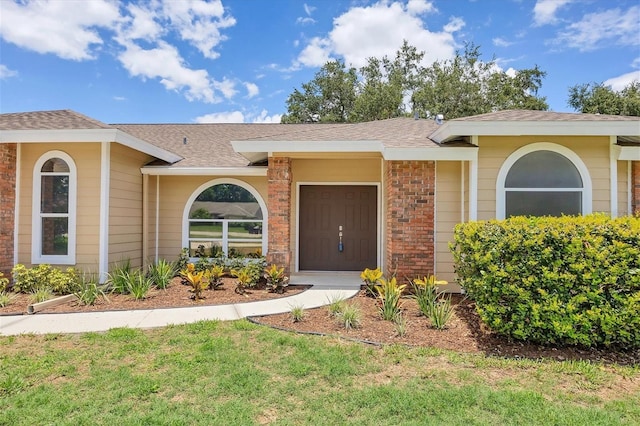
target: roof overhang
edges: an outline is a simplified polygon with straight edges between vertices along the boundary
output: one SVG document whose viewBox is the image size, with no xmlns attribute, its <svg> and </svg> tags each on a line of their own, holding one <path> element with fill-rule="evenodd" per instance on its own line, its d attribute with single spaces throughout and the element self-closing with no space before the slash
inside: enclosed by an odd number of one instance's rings
<svg viewBox="0 0 640 426">
<path fill-rule="evenodd" d="M 246 176 L 267 176 L 267 167 L 262 166 L 242 167 L 177 167 L 155 166 L 147 166 L 140 169 L 143 175 L 170 176 Z"/>
<path fill-rule="evenodd" d="M 434 146 L 419 148 L 385 147 L 381 141 L 364 140 L 366 141 L 243 141 L 231 141 L 234 150 L 252 162 L 256 162 L 266 159 L 274 152 L 299 153 L 378 153 L 386 160 L 472 160 L 477 158 L 477 147 L 442 147 Z"/>
<path fill-rule="evenodd" d="M 0 130 L 0 143 L 65 143 L 110 142 L 118 143 L 170 163 L 175 163 L 183 158 L 178 155 L 163 149 L 120 130 L 116 129 L 52 129 L 50 130 Z"/>
<path fill-rule="evenodd" d="M 448 121 L 430 135 L 431 139 L 440 144 L 460 136 L 517 136 L 532 135 L 549 136 L 553 135 L 564 136 L 631 136 L 640 135 L 640 121 L 610 121 Z"/>
<path fill-rule="evenodd" d="M 640 145 L 634 146 L 626 146 L 614 145 L 613 148 L 616 155 L 616 160 L 627 161 L 640 161 Z"/>
</svg>

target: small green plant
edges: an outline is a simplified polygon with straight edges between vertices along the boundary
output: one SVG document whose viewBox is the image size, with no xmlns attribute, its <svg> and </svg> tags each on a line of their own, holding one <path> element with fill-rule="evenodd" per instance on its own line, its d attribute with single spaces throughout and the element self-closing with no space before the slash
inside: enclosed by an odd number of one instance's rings
<svg viewBox="0 0 640 426">
<path fill-rule="evenodd" d="M 157 263 L 149 265 L 148 270 L 148 275 L 154 284 L 158 289 L 166 289 L 170 285 L 171 281 L 175 275 L 174 265 L 170 262 L 163 259 L 160 259 Z"/>
<path fill-rule="evenodd" d="M 255 285 L 255 277 L 250 267 L 246 266 L 238 270 L 232 270 L 231 275 L 237 279 L 236 284 L 235 291 L 237 294 L 246 295 L 248 289 Z"/>
<path fill-rule="evenodd" d="M 31 296 L 30 297 L 31 303 L 40 303 L 50 299 L 53 297 L 53 293 L 51 289 L 48 287 L 40 287 L 31 292 Z"/>
<path fill-rule="evenodd" d="M 379 306 L 380 312 L 384 320 L 393 321 L 401 311 L 401 297 L 406 285 L 398 285 L 395 276 L 390 279 L 384 279 L 382 278 L 379 280 L 380 284 L 374 286 Z"/>
<path fill-rule="evenodd" d="M 130 261 L 128 260 L 125 262 L 120 264 L 116 264 L 113 269 L 108 275 L 107 283 L 109 291 L 113 293 L 120 294 L 128 294 L 128 287 L 127 283 L 129 279 L 131 272 L 131 268 Z"/>
<path fill-rule="evenodd" d="M 329 304 L 328 304 L 327 308 L 331 317 L 337 317 L 344 309 L 346 305 L 346 302 L 343 296 L 339 295 L 334 295 L 328 299 Z"/>
<path fill-rule="evenodd" d="M 221 288 L 224 283 L 222 279 L 225 273 L 224 267 L 220 265 L 214 265 L 205 271 L 204 277 L 208 282 L 208 288 L 212 290 L 217 290 Z"/>
<path fill-rule="evenodd" d="M 293 322 L 301 322 L 305 316 L 305 312 L 304 307 L 300 305 L 296 305 L 291 307 L 290 312 Z"/>
<path fill-rule="evenodd" d="M 441 297 L 435 304 L 431 310 L 429 318 L 433 327 L 439 330 L 442 330 L 446 328 L 448 323 L 452 317 L 454 311 L 451 302 L 451 294 L 446 297 Z"/>
<path fill-rule="evenodd" d="M 187 272 L 186 279 L 190 286 L 193 294 L 192 298 L 197 301 L 203 299 L 202 292 L 208 287 L 208 283 L 204 276 L 206 271 L 201 271 L 195 272 Z"/>
<path fill-rule="evenodd" d="M 383 272 L 378 268 L 372 270 L 367 268 L 361 273 L 360 277 L 364 283 L 364 288 L 366 295 L 372 297 L 376 297 L 375 287 L 383 276 Z"/>
<path fill-rule="evenodd" d="M 404 316 L 399 312 L 396 316 L 393 321 L 394 325 L 394 328 L 397 336 L 402 337 L 406 335 L 407 329 L 407 322 Z"/>
<path fill-rule="evenodd" d="M 432 275 L 428 277 L 417 278 L 412 281 L 413 295 L 412 297 L 416 300 L 421 314 L 429 318 L 432 310 L 435 306 L 439 297 L 443 293 L 438 290 L 438 285 L 447 284 L 447 281 L 441 280 L 436 280 L 435 276 Z"/>
<path fill-rule="evenodd" d="M 83 277 L 81 281 L 81 285 L 79 290 L 77 290 L 74 294 L 83 305 L 94 305 L 98 299 L 103 298 L 106 300 L 108 300 L 103 286 L 99 284 L 95 276 L 91 276 L 87 277 Z"/>
<path fill-rule="evenodd" d="M 4 292 L 4 291 L 8 290 L 10 281 L 9 280 L 9 279 L 4 276 L 4 273 L 0 272 L 0 292 Z"/>
<path fill-rule="evenodd" d="M 8 306 L 17 298 L 17 294 L 8 291 L 2 290 L 4 291 L 0 291 L 0 308 L 3 308 Z"/>
<path fill-rule="evenodd" d="M 152 281 L 145 274 L 138 270 L 134 270 L 127 274 L 126 281 L 127 294 L 129 294 L 136 300 L 143 300 L 147 295 L 152 286 Z"/>
<path fill-rule="evenodd" d="M 186 269 L 187 265 L 189 262 L 189 249 L 185 247 L 186 248 L 182 248 L 177 261 L 175 263 L 174 269 L 177 271 L 181 271 L 185 269 Z"/>
<path fill-rule="evenodd" d="M 268 291 L 274 293 L 283 294 L 286 290 L 288 283 L 289 278 L 285 276 L 284 269 L 283 267 L 279 268 L 273 263 L 269 268 L 265 269 L 264 277 L 266 280 L 266 284 Z"/>
<path fill-rule="evenodd" d="M 347 330 L 351 329 L 355 329 L 360 327 L 362 318 L 362 314 L 359 308 L 352 304 L 346 304 L 342 310 L 336 317 L 342 326 Z"/>
</svg>

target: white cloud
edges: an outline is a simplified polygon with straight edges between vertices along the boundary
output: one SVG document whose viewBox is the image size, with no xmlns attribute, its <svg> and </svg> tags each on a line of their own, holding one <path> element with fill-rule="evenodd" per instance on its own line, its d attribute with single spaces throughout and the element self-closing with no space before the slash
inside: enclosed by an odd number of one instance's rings
<svg viewBox="0 0 640 426">
<path fill-rule="evenodd" d="M 610 86 L 614 91 L 620 91 L 633 82 L 640 82 L 640 69 L 632 72 L 627 73 L 620 76 L 614 77 L 607 80 L 602 83 L 606 86 Z"/>
<path fill-rule="evenodd" d="M 309 17 L 299 17 L 296 19 L 296 23 L 302 25 L 313 24 L 316 22 L 313 18 Z"/>
<path fill-rule="evenodd" d="M 187 41 L 197 48 L 206 58 L 215 59 L 220 55 L 214 49 L 220 42 L 226 40 L 225 36 L 221 34 L 220 30 L 236 25 L 236 19 L 229 15 L 225 15 L 225 10 L 220 0 L 209 1 L 199 0 L 182 0 L 178 1 L 167 1 L 163 3 L 163 12 L 165 16 L 172 24 L 183 40 Z"/>
<path fill-rule="evenodd" d="M 245 82 L 244 85 L 247 90 L 247 98 L 250 99 L 258 95 L 259 93 L 259 88 L 256 84 L 248 82 Z"/>
<path fill-rule="evenodd" d="M 127 9 L 131 15 L 125 20 L 120 30 L 123 38 L 130 40 L 142 39 L 151 41 L 156 39 L 162 35 L 164 31 L 160 23 L 156 20 L 158 17 L 158 12 L 154 10 L 135 4 L 128 4 Z"/>
<path fill-rule="evenodd" d="M 8 67 L 2 64 L 0 64 L 0 80 L 1 80 L 16 76 L 18 75 L 18 72 L 14 70 L 9 69 Z"/>
<path fill-rule="evenodd" d="M 406 5 L 402 2 L 382 0 L 369 6 L 354 7 L 333 20 L 333 29 L 324 37 L 316 37 L 311 39 L 299 55 L 293 66 L 317 67 L 325 64 L 331 57 L 338 56 L 343 57 L 347 65 L 358 67 L 364 66 L 368 57 L 394 56 L 405 40 L 420 51 L 425 51 L 424 63 L 429 64 L 436 60 L 447 59 L 454 56 L 456 45 L 452 34 L 461 29 L 465 24 L 461 18 L 454 17 L 438 32 L 429 31 L 422 20 L 416 14 L 418 10 L 429 11 L 427 2 L 411 2 Z"/>
<path fill-rule="evenodd" d="M 431 1 L 423 0 L 408 0 L 406 8 L 408 12 L 414 15 L 418 15 L 426 13 L 433 13 L 438 11 Z"/>
<path fill-rule="evenodd" d="M 618 8 L 596 13 L 587 14 L 578 22 L 570 24 L 564 31 L 560 32 L 557 38 L 552 42 L 556 44 L 576 48 L 580 51 L 586 51 L 598 49 L 605 45 L 628 46 L 640 46 L 640 39 L 638 31 L 638 23 L 640 19 L 640 6 L 633 6 L 626 10 L 622 10 Z"/>
<path fill-rule="evenodd" d="M 260 114 L 256 117 L 252 119 L 253 124 L 254 123 L 262 123 L 266 124 L 271 123 L 279 123 L 281 122 L 282 114 L 276 114 L 269 116 L 267 111 L 266 110 L 262 110 Z"/>
<path fill-rule="evenodd" d="M 183 60 L 178 51 L 173 45 L 160 41 L 157 48 L 149 49 L 144 49 L 134 44 L 129 44 L 124 52 L 120 54 L 118 58 L 122 64 L 132 76 L 138 76 L 144 78 L 159 78 L 166 89 L 184 93 L 185 97 L 191 101 L 197 100 L 211 103 L 216 101 L 212 87 L 206 70 L 193 70 L 186 67 Z"/>
<path fill-rule="evenodd" d="M 214 81 L 213 83 L 214 87 L 222 93 L 225 98 L 230 99 L 234 97 L 237 92 L 235 88 L 235 82 L 226 78 L 221 81 Z"/>
<path fill-rule="evenodd" d="M 492 39 L 493 44 L 498 47 L 508 47 L 514 44 L 514 43 L 504 39 L 500 37 L 497 37 Z"/>
<path fill-rule="evenodd" d="M 112 28 L 120 18 L 117 4 L 107 0 L 79 1 L 69 0 L 67 1 L 35 1 L 25 2 L 1 1 L 2 24 L 0 28 L 0 36 L 9 43 L 43 54 L 50 53 L 65 59 L 80 61 L 95 58 L 96 48 L 104 42 L 97 30 Z"/>
<path fill-rule="evenodd" d="M 228 112 L 223 112 L 207 114 L 202 116 L 196 117 L 194 121 L 197 123 L 244 123 L 244 114 L 240 111 L 230 111 Z"/>
<path fill-rule="evenodd" d="M 556 17 L 556 13 L 559 9 L 572 2 L 574 0 L 538 0 L 534 8 L 534 26 L 540 26 L 554 24 L 558 22 L 558 18 Z"/>
<path fill-rule="evenodd" d="M 126 97 L 120 96 L 114 96 L 113 99 L 117 101 L 126 101 L 127 99 Z"/>
<path fill-rule="evenodd" d="M 309 17 L 316 9 L 316 7 L 310 6 L 308 4 L 304 3 L 303 7 L 305 11 L 305 12 Z"/>
</svg>

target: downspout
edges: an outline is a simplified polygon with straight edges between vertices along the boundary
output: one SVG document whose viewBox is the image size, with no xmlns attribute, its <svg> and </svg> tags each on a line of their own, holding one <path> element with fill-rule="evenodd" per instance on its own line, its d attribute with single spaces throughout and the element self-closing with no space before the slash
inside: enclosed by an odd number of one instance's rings
<svg viewBox="0 0 640 426">
<path fill-rule="evenodd" d="M 461 195 L 460 193 L 461 199 L 461 205 L 460 207 L 461 211 L 461 215 L 460 222 L 463 223 L 466 221 L 465 212 L 465 161 L 461 161 Z"/>
<path fill-rule="evenodd" d="M 148 203 L 149 198 L 148 193 L 148 174 L 142 174 L 142 188 L 143 192 L 142 201 L 142 261 L 143 267 L 146 271 L 148 260 L 148 232 L 149 220 L 148 216 L 149 212 Z"/>
<path fill-rule="evenodd" d="M 476 158 L 470 160 L 469 169 L 469 221 L 477 221 L 477 212 L 478 204 L 477 206 L 478 196 L 478 155 L 476 150 Z M 472 138 L 472 144 L 478 146 L 478 136 L 474 135 Z"/>
<path fill-rule="evenodd" d="M 14 195 L 14 221 L 13 264 L 15 265 L 19 263 L 18 260 L 19 252 L 18 248 L 19 240 L 19 229 L 20 207 L 20 198 L 21 176 L 21 143 L 17 143 L 16 150 L 15 182 Z"/>
<path fill-rule="evenodd" d="M 633 215 L 632 206 L 632 192 L 633 188 L 632 179 L 632 161 L 630 160 L 628 161 L 627 162 L 627 215 Z"/>
<path fill-rule="evenodd" d="M 99 260 L 98 271 L 100 283 L 104 283 L 107 279 L 108 270 L 109 236 L 109 201 L 110 169 L 110 142 L 101 142 L 101 174 L 100 197 L 99 254 Z"/>
</svg>

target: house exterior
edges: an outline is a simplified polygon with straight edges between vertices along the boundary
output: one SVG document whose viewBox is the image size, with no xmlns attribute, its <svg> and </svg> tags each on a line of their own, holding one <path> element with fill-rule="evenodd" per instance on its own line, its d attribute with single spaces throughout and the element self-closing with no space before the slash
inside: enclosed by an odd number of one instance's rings
<svg viewBox="0 0 640 426">
<path fill-rule="evenodd" d="M 128 259 L 135 266 L 143 266 L 160 258 L 175 260 L 184 246 L 192 256 L 263 254 L 292 273 L 304 271 L 357 271 L 378 266 L 402 279 L 432 274 L 454 283 L 453 260 L 448 247 L 458 222 L 499 218 L 521 214 L 548 215 L 603 212 L 615 217 L 640 211 L 640 118 L 632 117 L 529 111 L 504 111 L 437 123 L 426 119 L 402 118 L 351 124 L 106 124 L 69 110 L 0 114 L 0 270 L 7 274 L 15 263 L 75 266 L 104 278 L 113 265 Z"/>
</svg>

